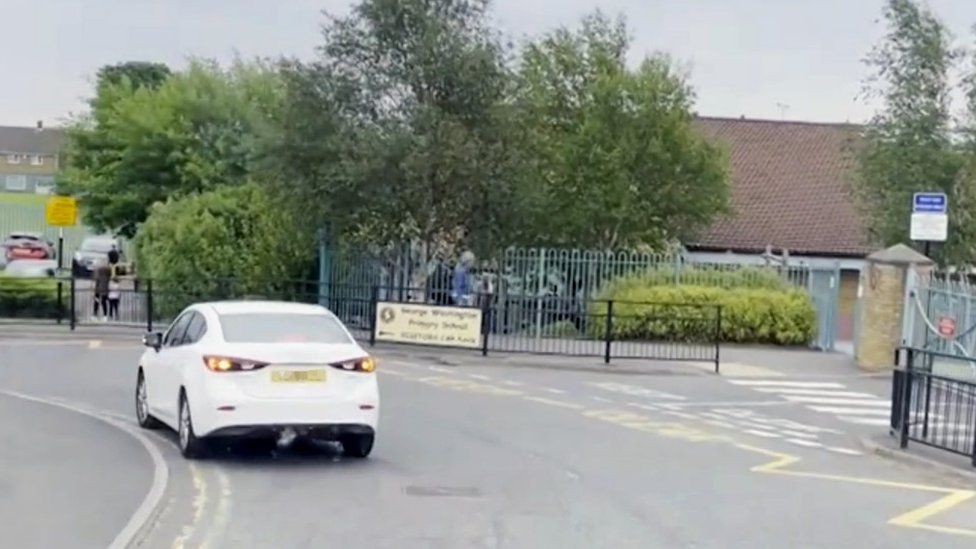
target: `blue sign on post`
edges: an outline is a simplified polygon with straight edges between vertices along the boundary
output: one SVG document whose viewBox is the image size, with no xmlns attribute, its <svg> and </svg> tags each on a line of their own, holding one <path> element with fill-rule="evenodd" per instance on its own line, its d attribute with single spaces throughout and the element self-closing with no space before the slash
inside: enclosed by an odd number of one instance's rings
<svg viewBox="0 0 976 549">
<path fill-rule="evenodd" d="M 927 192 L 919 192 L 913 194 L 913 213 L 930 213 L 943 214 L 947 213 L 947 197 L 945 193 Z"/>
</svg>

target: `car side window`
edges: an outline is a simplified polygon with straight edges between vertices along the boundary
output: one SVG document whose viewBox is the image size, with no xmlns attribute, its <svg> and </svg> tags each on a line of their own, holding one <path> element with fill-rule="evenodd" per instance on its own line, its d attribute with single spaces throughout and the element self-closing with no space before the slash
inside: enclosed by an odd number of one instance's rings
<svg viewBox="0 0 976 549">
<path fill-rule="evenodd" d="M 187 328 L 183 341 L 184 345 L 196 343 L 201 339 L 206 332 L 207 327 L 206 320 L 202 314 L 194 312 Z"/>
<path fill-rule="evenodd" d="M 180 316 L 171 326 L 164 337 L 163 346 L 166 347 L 174 347 L 182 344 L 182 341 L 191 317 L 194 313 L 191 311 Z"/>
</svg>

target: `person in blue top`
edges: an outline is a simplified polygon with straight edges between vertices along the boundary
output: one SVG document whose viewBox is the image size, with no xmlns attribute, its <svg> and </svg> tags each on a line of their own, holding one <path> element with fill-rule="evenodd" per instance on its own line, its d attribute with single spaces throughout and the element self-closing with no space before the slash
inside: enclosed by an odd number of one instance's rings
<svg viewBox="0 0 976 549">
<path fill-rule="evenodd" d="M 460 306 L 468 306 L 472 304 L 472 294 L 470 281 L 469 270 L 474 261 L 474 254 L 469 251 L 465 251 L 462 255 L 453 272 L 452 277 L 451 296 L 454 304 Z"/>
</svg>

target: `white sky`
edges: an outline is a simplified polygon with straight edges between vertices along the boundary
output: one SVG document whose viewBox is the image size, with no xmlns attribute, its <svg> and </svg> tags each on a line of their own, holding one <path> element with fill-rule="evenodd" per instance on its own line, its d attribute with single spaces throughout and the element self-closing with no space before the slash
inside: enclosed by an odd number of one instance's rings
<svg viewBox="0 0 976 549">
<path fill-rule="evenodd" d="M 572 25 L 598 5 L 609 14 L 626 13 L 634 38 L 634 60 L 647 52 L 664 51 L 686 64 L 698 95 L 697 112 L 708 115 L 729 116 L 825 121 L 864 121 L 872 113 L 873 106 L 856 100 L 866 69 L 860 61 L 883 32 L 879 19 L 882 0 L 495 0 L 495 13 L 500 27 L 514 38 L 537 35 L 559 25 Z M 0 33 L 0 125 L 31 125 L 40 118 L 50 125 L 83 108 L 82 99 L 90 95 L 92 76 L 101 65 L 130 60 L 160 61 L 179 68 L 188 56 L 202 56 L 227 61 L 237 52 L 245 57 L 290 55 L 308 59 L 319 41 L 320 10 L 345 11 L 350 0 L 0 0 L 3 23 Z M 929 0 L 929 5 L 944 19 L 960 44 L 974 43 L 970 27 L 976 23 L 976 0 Z"/>
</svg>

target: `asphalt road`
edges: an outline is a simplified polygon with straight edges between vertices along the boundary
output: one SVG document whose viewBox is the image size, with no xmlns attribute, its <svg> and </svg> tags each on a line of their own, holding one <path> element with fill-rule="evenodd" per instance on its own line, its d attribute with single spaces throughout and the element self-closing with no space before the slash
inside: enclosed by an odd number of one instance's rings
<svg viewBox="0 0 976 549">
<path fill-rule="evenodd" d="M 668 547 L 972 547 L 976 542 L 976 499 L 970 487 L 935 472 L 910 468 L 865 452 L 856 440 L 879 427 L 853 423 L 767 390 L 788 383 L 827 383 L 884 399 L 886 382 L 833 372 L 833 377 L 803 378 L 760 369 L 747 376 L 714 376 L 692 367 L 652 366 L 642 375 L 567 369 L 556 359 L 547 367 L 529 368 L 471 359 L 460 366 L 442 365 L 426 356 L 415 358 L 380 354 L 382 417 L 376 448 L 368 461 L 343 460 L 332 447 L 294 448 L 279 453 L 256 447 L 225 449 L 209 460 L 188 463 L 178 456 L 171 432 L 149 433 L 169 476 L 155 513 L 140 534 L 140 547 L 378 547 L 400 548 L 509 547 L 513 548 Z M 0 390 L 49 400 L 125 423 L 116 426 L 54 406 L 8 396 L 0 399 L 0 432 L 5 446 L 0 458 L 0 523 L 24 525 L 15 532 L 0 528 L 0 547 L 101 547 L 108 544 L 152 487 L 152 458 L 126 428 L 133 427 L 131 404 L 138 347 L 124 341 L 0 340 Z M 51 539 L 54 531 L 80 534 Z M 57 512 L 41 504 L 49 496 Z M 27 484 L 32 490 L 7 489 Z"/>
</svg>

